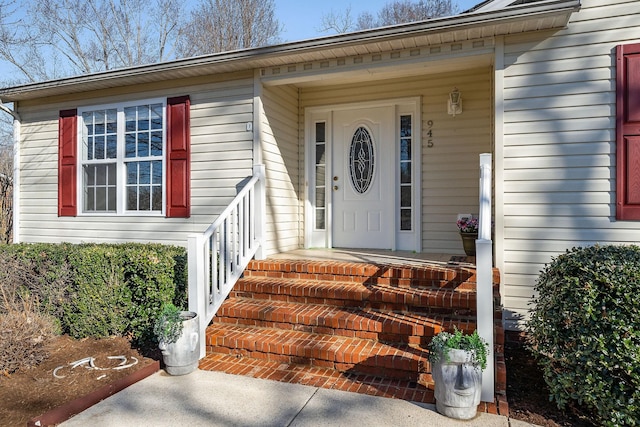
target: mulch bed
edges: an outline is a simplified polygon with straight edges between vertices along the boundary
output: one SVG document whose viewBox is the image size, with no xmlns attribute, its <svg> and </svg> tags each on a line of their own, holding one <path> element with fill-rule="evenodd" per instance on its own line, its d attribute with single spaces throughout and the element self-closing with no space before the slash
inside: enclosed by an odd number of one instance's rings
<svg viewBox="0 0 640 427">
<path fill-rule="evenodd" d="M 87 396 L 100 400 L 117 391 L 142 375 L 148 375 L 158 369 L 159 365 L 156 360 L 142 355 L 138 350 L 134 349 L 126 338 L 87 339 L 75 340 L 65 336 L 55 338 L 47 344 L 48 357 L 37 366 L 10 374 L 0 376 L 0 426 L 26 426 L 30 419 L 40 420 L 40 426 L 63 421 L 60 416 L 67 417 L 82 410 L 88 404 Z M 87 358 L 93 358 L 93 365 L 99 369 L 90 369 L 90 362 L 86 361 L 73 368 L 69 364 Z M 49 413 L 49 421 L 42 415 L 56 409 L 58 413 Z M 115 369 L 130 364 L 134 365 L 125 368 Z M 108 356 L 123 356 L 116 359 Z M 53 375 L 57 367 L 56 374 L 60 379 Z"/>
</svg>

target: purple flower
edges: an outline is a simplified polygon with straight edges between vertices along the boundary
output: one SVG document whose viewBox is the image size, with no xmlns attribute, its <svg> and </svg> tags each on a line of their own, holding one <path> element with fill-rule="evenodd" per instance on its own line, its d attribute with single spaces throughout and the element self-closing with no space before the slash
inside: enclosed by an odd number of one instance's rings
<svg viewBox="0 0 640 427">
<path fill-rule="evenodd" d="M 461 233 L 462 232 L 469 233 L 473 233 L 478 232 L 478 219 L 476 218 L 464 218 L 457 221 L 457 225 Z"/>
</svg>

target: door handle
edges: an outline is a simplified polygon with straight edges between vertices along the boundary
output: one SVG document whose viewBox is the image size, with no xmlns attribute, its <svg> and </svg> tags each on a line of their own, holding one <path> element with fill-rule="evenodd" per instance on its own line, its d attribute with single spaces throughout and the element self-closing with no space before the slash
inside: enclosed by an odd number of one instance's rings
<svg viewBox="0 0 640 427">
<path fill-rule="evenodd" d="M 333 188 L 334 191 L 337 191 L 338 190 L 338 186 L 336 185 L 334 185 Z"/>
<path fill-rule="evenodd" d="M 339 177 L 338 179 L 338 176 L 334 176 L 333 179 L 333 181 L 338 181 Z"/>
</svg>

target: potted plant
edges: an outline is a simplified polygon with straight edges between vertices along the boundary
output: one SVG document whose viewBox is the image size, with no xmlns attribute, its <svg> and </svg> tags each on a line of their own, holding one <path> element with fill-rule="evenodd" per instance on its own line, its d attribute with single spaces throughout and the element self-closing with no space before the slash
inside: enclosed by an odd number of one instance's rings
<svg viewBox="0 0 640 427">
<path fill-rule="evenodd" d="M 165 304 L 154 325 L 154 333 L 158 341 L 160 349 L 162 353 L 166 372 L 172 375 L 184 375 L 193 371 L 198 367 L 199 355 L 198 340 L 199 342 L 199 321 L 197 313 L 189 311 L 182 311 L 172 304 Z"/>
<path fill-rule="evenodd" d="M 456 328 L 454 333 L 442 332 L 435 336 L 429 345 L 429 360 L 431 364 L 432 374 L 435 385 L 436 410 L 443 415 L 456 419 L 467 420 L 475 417 L 480 400 L 482 375 L 482 370 L 486 368 L 488 349 L 487 344 L 475 331 L 471 334 L 465 334 Z"/>
<path fill-rule="evenodd" d="M 478 226 L 479 228 L 478 218 L 472 217 L 465 217 L 458 219 L 456 224 L 458 228 L 462 239 L 464 251 L 467 256 L 475 256 L 476 253 L 475 248 L 475 242 L 478 237 Z"/>
</svg>

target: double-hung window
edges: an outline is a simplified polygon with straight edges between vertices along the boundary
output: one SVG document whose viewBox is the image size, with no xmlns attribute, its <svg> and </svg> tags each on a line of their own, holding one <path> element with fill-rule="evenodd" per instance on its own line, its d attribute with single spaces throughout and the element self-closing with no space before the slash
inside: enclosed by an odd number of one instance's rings
<svg viewBox="0 0 640 427">
<path fill-rule="evenodd" d="M 58 216 L 95 215 L 149 215 L 173 217 L 190 217 L 190 100 L 188 96 L 148 100 L 61 111 L 59 124 L 58 181 Z"/>
<path fill-rule="evenodd" d="M 82 213 L 147 213 L 162 214 L 164 204 L 165 124 L 165 103 L 161 100 L 141 103 L 127 104 L 121 106 L 92 108 L 79 111 L 81 155 Z"/>
</svg>

